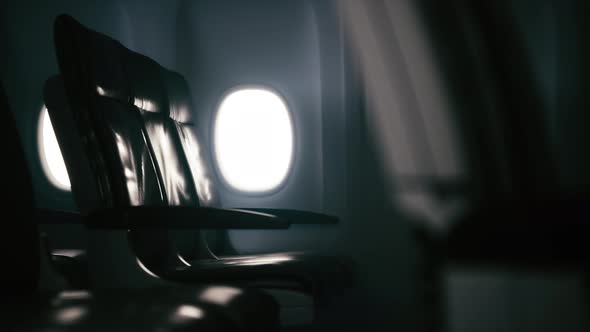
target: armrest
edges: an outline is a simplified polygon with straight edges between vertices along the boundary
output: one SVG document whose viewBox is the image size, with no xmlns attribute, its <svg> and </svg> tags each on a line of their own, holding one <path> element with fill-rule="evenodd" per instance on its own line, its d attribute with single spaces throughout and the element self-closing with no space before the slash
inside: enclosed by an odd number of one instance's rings
<svg viewBox="0 0 590 332">
<path fill-rule="evenodd" d="M 87 216 L 86 223 L 90 228 L 103 229 L 127 229 L 150 228 L 177 229 L 286 229 L 291 224 L 283 218 L 266 213 L 236 209 L 220 209 L 203 207 L 167 206 L 160 207 L 156 206 L 138 206 L 136 207 L 103 209 L 92 213 Z"/>
<path fill-rule="evenodd" d="M 241 208 L 241 210 L 272 214 L 285 219 L 291 224 L 311 224 L 318 225 L 331 224 L 335 224 L 339 223 L 339 218 L 335 216 L 329 215 L 313 212 L 298 210 L 285 209 L 263 208 Z"/>
</svg>

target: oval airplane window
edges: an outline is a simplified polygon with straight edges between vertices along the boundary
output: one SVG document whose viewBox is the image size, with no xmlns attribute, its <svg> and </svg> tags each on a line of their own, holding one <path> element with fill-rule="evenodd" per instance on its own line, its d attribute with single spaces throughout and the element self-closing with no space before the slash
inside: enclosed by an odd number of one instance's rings
<svg viewBox="0 0 590 332">
<path fill-rule="evenodd" d="M 49 181 L 56 187 L 62 190 L 70 191 L 71 187 L 68 173 L 57 140 L 48 112 L 44 105 L 41 112 L 39 122 L 39 144 L 41 164 Z"/>
<path fill-rule="evenodd" d="M 294 135 L 293 125 L 287 105 L 282 97 L 271 89 L 247 87 L 239 89 L 234 89 L 223 98 L 217 111 L 214 124 L 213 142 L 216 162 L 223 178 L 228 185 L 235 190 L 252 193 L 261 193 L 271 191 L 278 188 L 287 177 L 293 159 Z"/>
</svg>

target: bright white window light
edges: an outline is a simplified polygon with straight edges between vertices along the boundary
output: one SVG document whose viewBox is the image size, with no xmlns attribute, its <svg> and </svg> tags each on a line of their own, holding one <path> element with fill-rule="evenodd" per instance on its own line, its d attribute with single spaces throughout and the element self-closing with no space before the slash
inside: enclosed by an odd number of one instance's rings
<svg viewBox="0 0 590 332">
<path fill-rule="evenodd" d="M 294 138 L 291 117 L 285 101 L 276 93 L 266 88 L 242 88 L 229 93 L 222 101 L 217 112 L 214 125 L 214 146 L 216 162 L 225 181 L 236 190 L 248 192 L 266 192 L 277 188 L 287 177 L 293 157 Z"/>
<path fill-rule="evenodd" d="M 40 115 L 39 126 L 39 135 L 40 157 L 43 168 L 47 176 L 51 183 L 61 190 L 70 191 L 71 187 L 68 173 L 57 140 L 48 112 L 44 105 Z"/>
</svg>

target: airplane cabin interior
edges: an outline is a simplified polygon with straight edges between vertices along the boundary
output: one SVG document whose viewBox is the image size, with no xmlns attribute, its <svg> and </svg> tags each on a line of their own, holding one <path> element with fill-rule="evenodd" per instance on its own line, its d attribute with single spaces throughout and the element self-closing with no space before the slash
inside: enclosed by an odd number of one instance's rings
<svg viewBox="0 0 590 332">
<path fill-rule="evenodd" d="M 425 0 L 148 0 L 61 1 L 5 0 L 0 5 L 0 132 L 2 136 L 2 240 L 0 330 L 14 332 L 140 331 L 144 332 L 193 331 L 291 332 L 308 331 L 510 332 L 590 331 L 590 247 L 590 93 L 589 3 L 572 0 L 429 1 Z"/>
</svg>

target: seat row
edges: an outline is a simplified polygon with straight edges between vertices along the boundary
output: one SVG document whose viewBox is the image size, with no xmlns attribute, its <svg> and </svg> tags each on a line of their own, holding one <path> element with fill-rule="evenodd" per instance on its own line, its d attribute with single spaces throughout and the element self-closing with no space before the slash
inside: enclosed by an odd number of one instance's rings
<svg viewBox="0 0 590 332">
<path fill-rule="evenodd" d="M 78 219 L 90 229 L 86 259 L 74 262 L 76 271 L 88 270 L 88 281 L 75 283 L 108 294 L 95 296 L 97 304 L 71 312 L 94 310 L 103 321 L 114 322 L 129 310 L 134 313 L 153 310 L 158 318 L 173 309 L 201 322 L 206 317 L 230 329 L 270 331 L 279 329 L 279 304 L 263 290 L 270 288 L 289 290 L 311 295 L 316 310 L 334 293 L 352 284 L 352 274 L 349 266 L 340 258 L 298 252 L 243 256 L 232 250 L 213 254 L 203 233 L 206 229 L 283 229 L 294 223 L 333 224 L 338 220 L 331 216 L 303 211 L 276 209 L 224 209 L 216 190 L 207 152 L 195 129 L 194 111 L 188 85 L 181 75 L 164 68 L 151 59 L 126 48 L 116 40 L 85 27 L 69 16 L 56 18 L 54 35 L 60 74 L 46 81 L 44 97 L 68 171 L 75 200 L 80 211 Z M 187 255 L 176 248 L 169 233 L 176 228 L 197 233 L 197 249 Z M 158 324 L 142 324 L 127 320 L 126 330 L 154 330 Z M 129 304 L 114 311 L 110 298 L 125 299 Z M 75 301 L 86 302 L 75 296 Z"/>
</svg>

